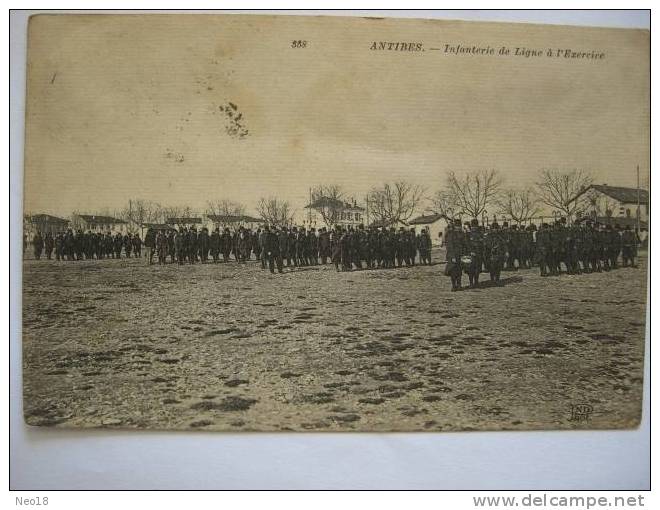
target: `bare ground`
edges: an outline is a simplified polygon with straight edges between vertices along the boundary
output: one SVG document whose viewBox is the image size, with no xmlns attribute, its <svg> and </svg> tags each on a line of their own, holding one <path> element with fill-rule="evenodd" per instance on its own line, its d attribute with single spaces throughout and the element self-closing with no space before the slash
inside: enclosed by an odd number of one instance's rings
<svg viewBox="0 0 660 510">
<path fill-rule="evenodd" d="M 637 269 L 619 269 L 609 273 L 541 278 L 536 269 L 503 274 L 504 285 L 451 293 L 441 266 L 336 273 L 330 266 L 298 270 L 278 276 L 260 270 L 256 263 L 181 266 L 146 266 L 142 260 L 70 262 L 24 261 L 23 330 L 24 411 L 27 424 L 66 427 L 167 428 L 207 430 L 422 431 L 635 427 L 640 421 L 645 327 L 646 261 Z M 594 409 L 588 420 L 571 421 L 571 405 L 588 404 Z"/>
</svg>

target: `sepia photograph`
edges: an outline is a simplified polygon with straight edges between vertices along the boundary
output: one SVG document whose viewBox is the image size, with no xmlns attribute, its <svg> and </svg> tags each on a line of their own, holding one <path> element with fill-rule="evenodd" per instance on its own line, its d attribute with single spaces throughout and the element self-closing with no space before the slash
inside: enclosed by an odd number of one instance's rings
<svg viewBox="0 0 660 510">
<path fill-rule="evenodd" d="M 371 17 L 189 14 L 39 14 L 28 25 L 23 207 L 22 340 L 23 414 L 26 425 L 44 427 L 210 431 L 379 432 L 635 429 L 642 418 L 647 301 L 650 193 L 650 33 L 636 29 Z"/>
</svg>

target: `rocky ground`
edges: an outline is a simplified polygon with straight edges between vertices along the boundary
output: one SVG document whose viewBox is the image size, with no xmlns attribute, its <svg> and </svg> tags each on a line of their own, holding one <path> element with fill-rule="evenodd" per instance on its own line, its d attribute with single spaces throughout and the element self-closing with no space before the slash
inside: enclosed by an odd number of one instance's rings
<svg viewBox="0 0 660 510">
<path fill-rule="evenodd" d="M 442 266 L 339 272 L 328 266 L 297 270 L 279 275 L 261 271 L 257 263 L 147 267 L 141 259 L 65 262 L 26 260 L 24 264 L 23 329 L 24 412 L 27 424 L 66 427 L 167 428 L 210 430 L 383 431 L 423 431 L 489 429 L 535 429 L 636 427 L 641 410 L 646 298 L 646 264 L 607 273 L 541 278 L 536 269 L 503 274 L 503 285 L 451 293 Z M 589 419 L 571 420 L 572 405 L 591 405 Z"/>
</svg>

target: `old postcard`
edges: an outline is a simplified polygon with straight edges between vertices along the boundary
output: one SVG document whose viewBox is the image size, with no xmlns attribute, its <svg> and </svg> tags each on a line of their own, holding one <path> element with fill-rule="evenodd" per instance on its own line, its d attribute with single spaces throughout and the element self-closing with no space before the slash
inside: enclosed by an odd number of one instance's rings
<svg viewBox="0 0 660 510">
<path fill-rule="evenodd" d="M 35 15 L 29 23 L 25 166 L 23 266 L 23 408 L 28 425 L 234 431 L 415 431 L 632 428 L 641 420 L 646 317 L 650 146 L 650 33 L 640 30 L 356 17 L 174 14 L 134 15 Z"/>
</svg>

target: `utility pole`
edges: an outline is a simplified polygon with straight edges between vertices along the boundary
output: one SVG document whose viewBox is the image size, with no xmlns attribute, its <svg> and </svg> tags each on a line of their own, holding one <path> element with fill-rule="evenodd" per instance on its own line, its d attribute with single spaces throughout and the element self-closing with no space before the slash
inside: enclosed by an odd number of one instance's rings
<svg viewBox="0 0 660 510">
<path fill-rule="evenodd" d="M 310 186 L 309 191 L 309 199 L 308 214 L 309 226 L 311 229 L 311 222 L 312 208 L 311 210 L 312 202 L 312 190 Z"/>
<path fill-rule="evenodd" d="M 641 217 L 640 210 L 640 184 L 639 165 L 637 165 L 637 232 L 639 236 L 640 228 L 640 215 Z"/>
</svg>

